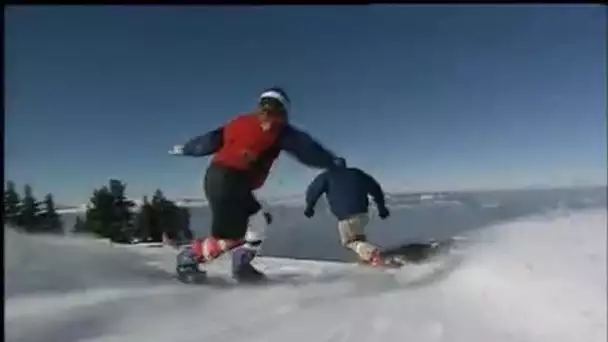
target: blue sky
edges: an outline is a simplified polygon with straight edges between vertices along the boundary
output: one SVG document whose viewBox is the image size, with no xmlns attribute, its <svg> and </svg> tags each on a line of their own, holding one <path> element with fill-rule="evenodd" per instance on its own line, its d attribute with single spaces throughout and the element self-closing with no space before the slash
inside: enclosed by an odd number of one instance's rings
<svg viewBox="0 0 608 342">
<path fill-rule="evenodd" d="M 455 6 L 373 6 L 347 7 L 311 6 L 267 7 L 92 7 L 10 7 L 5 10 L 5 176 L 20 184 L 31 182 L 38 197 L 51 191 L 61 203 L 85 202 L 92 190 L 114 176 L 127 182 L 129 195 L 138 197 L 160 187 L 168 196 L 202 196 L 201 177 L 208 160 L 167 156 L 169 147 L 215 127 L 234 115 L 254 108 L 258 93 L 267 86 L 283 85 L 293 100 L 292 121 L 354 164 L 368 171 L 389 189 L 457 189 L 502 188 L 538 185 L 605 184 L 606 174 L 606 10 L 599 5 Z M 282 156 L 262 195 L 299 194 L 316 173 Z"/>
</svg>

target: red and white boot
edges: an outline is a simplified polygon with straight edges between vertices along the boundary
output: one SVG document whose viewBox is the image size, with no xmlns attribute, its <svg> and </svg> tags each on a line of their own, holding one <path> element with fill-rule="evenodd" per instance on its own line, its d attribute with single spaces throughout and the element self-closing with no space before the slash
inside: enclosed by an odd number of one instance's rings
<svg viewBox="0 0 608 342">
<path fill-rule="evenodd" d="M 214 237 L 210 236 L 203 239 L 198 238 L 193 241 L 191 246 L 192 250 L 193 256 L 198 263 L 205 263 L 216 259 L 226 252 L 234 248 L 243 244 L 243 240 L 222 239 L 218 239 Z"/>
<path fill-rule="evenodd" d="M 397 257 L 389 257 L 383 256 L 380 249 L 375 249 L 372 253 L 370 259 L 365 263 L 372 267 L 396 268 L 398 268 L 404 265 L 404 261 Z"/>
<path fill-rule="evenodd" d="M 376 267 L 380 267 L 385 266 L 385 263 L 381 255 L 381 253 L 379 249 L 376 249 L 372 252 L 370 260 L 367 263 L 371 266 Z"/>
</svg>

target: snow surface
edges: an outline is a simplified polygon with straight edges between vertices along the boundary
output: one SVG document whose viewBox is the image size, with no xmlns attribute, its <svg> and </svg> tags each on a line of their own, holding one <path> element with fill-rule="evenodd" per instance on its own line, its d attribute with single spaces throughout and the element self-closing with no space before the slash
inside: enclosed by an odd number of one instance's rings
<svg viewBox="0 0 608 342">
<path fill-rule="evenodd" d="M 85 239 L 26 236 L 5 229 L 5 336 L 8 341 L 227 341 L 418 341 L 552 341 L 600 342 L 607 339 L 606 285 L 606 210 L 588 210 L 579 212 L 523 219 L 477 231 L 460 251 L 429 265 L 409 267 L 393 274 L 342 263 L 268 258 L 260 258 L 255 262 L 278 282 L 265 286 L 237 286 L 226 279 L 207 286 L 191 286 L 178 283 L 168 273 L 173 267 L 174 251 L 168 248 L 140 247 L 118 247 Z M 226 260 L 220 260 L 209 267 L 212 274 L 226 273 Z"/>
</svg>

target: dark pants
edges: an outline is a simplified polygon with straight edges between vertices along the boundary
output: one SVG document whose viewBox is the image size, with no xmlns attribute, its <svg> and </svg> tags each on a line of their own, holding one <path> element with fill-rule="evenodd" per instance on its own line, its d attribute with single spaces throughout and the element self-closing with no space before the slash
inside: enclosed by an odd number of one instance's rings
<svg viewBox="0 0 608 342">
<path fill-rule="evenodd" d="M 245 236 L 247 229 L 249 217 L 260 210 L 261 206 L 254 196 L 250 187 L 247 174 L 241 171 L 234 170 L 219 166 L 212 163 L 208 168 L 205 175 L 204 184 L 204 190 L 212 216 L 211 229 L 211 235 L 216 238 L 227 239 L 241 239 Z"/>
</svg>

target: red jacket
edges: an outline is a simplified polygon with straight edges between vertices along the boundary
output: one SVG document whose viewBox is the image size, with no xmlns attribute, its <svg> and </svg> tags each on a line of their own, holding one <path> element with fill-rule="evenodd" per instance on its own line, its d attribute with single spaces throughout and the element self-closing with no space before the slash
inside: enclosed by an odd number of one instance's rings
<svg viewBox="0 0 608 342">
<path fill-rule="evenodd" d="M 259 189 L 267 179 L 270 169 L 282 150 L 287 151 L 302 163 L 311 167 L 326 169 L 333 167 L 335 156 L 307 134 L 295 128 L 279 118 L 274 119 L 268 127 L 262 127 L 262 123 L 255 113 L 240 115 L 223 126 L 217 129 L 192 139 L 183 146 L 183 154 L 189 156 L 195 156 L 199 157 L 214 154 L 212 163 L 236 170 L 242 170 L 249 175 L 252 189 Z"/>
<path fill-rule="evenodd" d="M 283 122 L 276 120 L 271 121 L 268 127 L 263 128 L 261 123 L 256 114 L 245 114 L 237 117 L 224 126 L 222 132 L 222 145 L 214 156 L 212 162 L 219 165 L 238 170 L 251 171 L 252 178 L 251 183 L 253 189 L 258 189 L 263 185 L 275 160 L 279 156 L 280 150 L 277 145 L 278 140 L 283 126 Z"/>
</svg>

